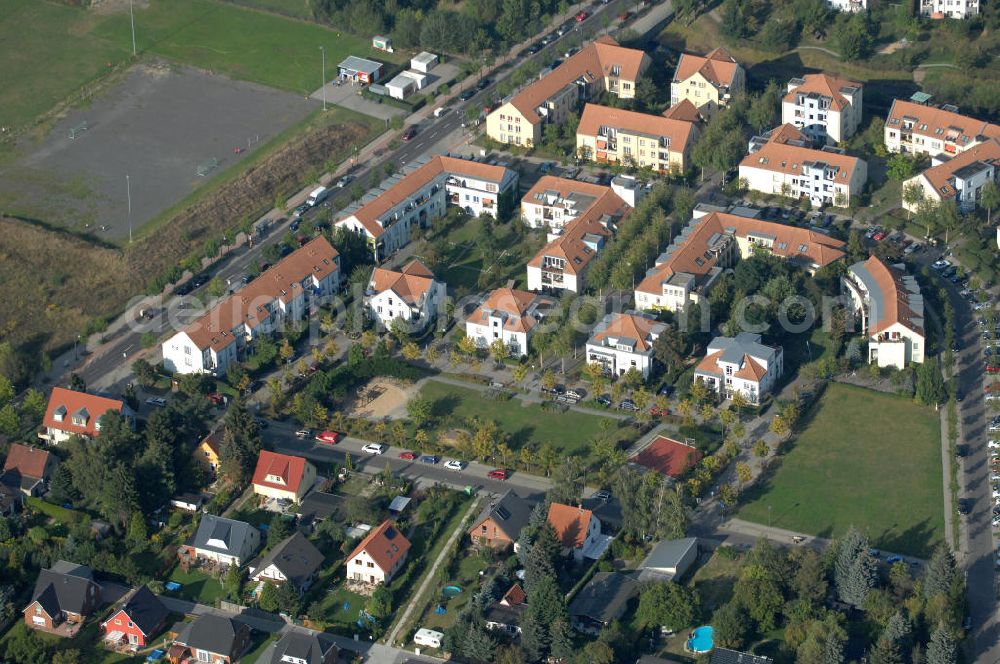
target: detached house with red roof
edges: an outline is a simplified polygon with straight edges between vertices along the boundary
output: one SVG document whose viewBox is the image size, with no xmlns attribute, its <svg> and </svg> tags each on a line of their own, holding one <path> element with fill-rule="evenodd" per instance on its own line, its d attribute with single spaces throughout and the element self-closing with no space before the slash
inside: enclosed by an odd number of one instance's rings
<svg viewBox="0 0 1000 664">
<path fill-rule="evenodd" d="M 268 498 L 283 499 L 299 503 L 316 482 L 316 471 L 315 466 L 302 457 L 288 455 L 262 450 L 259 455 L 258 462 L 253 477 L 254 493 Z"/>
<path fill-rule="evenodd" d="M 55 387 L 52 391 L 42 423 L 44 430 L 38 434 L 39 438 L 51 444 L 58 444 L 68 439 L 73 435 L 79 435 L 89 439 L 95 439 L 99 435 L 102 417 L 110 411 L 122 415 L 131 420 L 135 415 L 121 400 Z"/>
<path fill-rule="evenodd" d="M 356 547 L 348 557 L 345 563 L 346 576 L 348 580 L 371 585 L 388 584 L 404 565 L 411 544 L 398 530 L 393 522 L 387 520 L 371 531 Z"/>
<path fill-rule="evenodd" d="M 782 122 L 800 129 L 818 143 L 840 143 L 855 134 L 861 122 L 863 101 L 863 84 L 821 73 L 791 79 L 787 85 L 787 92 L 782 101 Z"/>
<path fill-rule="evenodd" d="M 702 56 L 686 53 L 681 54 L 671 85 L 671 107 L 685 100 L 689 100 L 702 114 L 710 115 L 716 110 L 727 105 L 734 96 L 745 91 L 746 79 L 745 69 L 721 46 Z"/>
<path fill-rule="evenodd" d="M 874 255 L 867 260 L 851 265 L 842 279 L 843 289 L 851 298 L 856 316 L 860 317 L 862 330 L 868 334 L 868 358 L 870 363 L 877 363 L 879 367 L 891 366 L 901 370 L 911 363 L 923 363 L 926 347 L 923 300 L 917 281 L 913 276 L 905 274 L 901 266 L 889 266 Z"/>
<path fill-rule="evenodd" d="M 288 255 L 237 292 L 225 298 L 184 330 L 167 339 L 161 346 L 165 369 L 176 374 L 205 373 L 224 374 L 232 364 L 244 358 L 257 338 L 270 337 L 286 325 L 300 322 L 319 304 L 328 300 L 340 288 L 340 259 L 338 253 L 324 236 L 319 236 Z"/>
<path fill-rule="evenodd" d="M 106 645 L 115 649 L 126 648 L 134 651 L 152 644 L 153 639 L 163 630 L 169 612 L 157 596 L 144 585 L 130 594 L 123 605 L 102 624 L 104 636 L 103 640 Z"/>
<path fill-rule="evenodd" d="M 57 458 L 45 450 L 30 447 L 14 442 L 10 447 L 0 479 L 0 484 L 22 492 L 28 496 L 37 496 L 44 492 L 45 486 L 57 462 Z"/>
<path fill-rule="evenodd" d="M 370 318 L 378 323 L 382 329 L 391 330 L 395 321 L 399 320 L 403 322 L 407 331 L 413 333 L 421 333 L 437 316 L 439 308 L 443 307 L 446 296 L 446 284 L 436 280 L 433 274 L 421 261 L 413 259 L 398 271 L 378 267 L 374 268 L 365 292 L 364 301 Z"/>
<path fill-rule="evenodd" d="M 665 323 L 658 322 L 653 315 L 629 312 L 608 314 L 595 329 L 586 345 L 587 364 L 598 364 L 604 368 L 605 372 L 615 376 L 621 376 L 631 369 L 636 369 L 644 379 L 648 379 L 653 363 L 653 343 L 667 327 Z"/>
<path fill-rule="evenodd" d="M 564 554 L 572 554 L 575 559 L 580 560 L 584 557 L 594 557 L 590 553 L 601 546 L 601 523 L 591 510 L 559 503 L 551 503 L 549 509 L 547 520 L 555 531 L 557 540 L 562 544 Z"/>
<path fill-rule="evenodd" d="M 695 382 L 701 381 L 724 399 L 731 399 L 736 392 L 741 392 L 750 404 L 758 404 L 764 395 L 770 392 L 783 372 L 783 351 L 781 347 L 768 346 L 761 343 L 761 335 L 743 331 L 735 337 L 716 337 L 708 346 L 705 358 L 697 365 L 694 375 Z"/>
<path fill-rule="evenodd" d="M 530 340 L 540 322 L 558 306 L 554 298 L 506 287 L 492 291 L 486 298 L 469 316 L 466 321 L 466 335 L 474 340 L 480 348 L 489 348 L 495 341 L 500 340 L 507 345 L 512 355 L 518 356 L 527 353 Z"/>
</svg>

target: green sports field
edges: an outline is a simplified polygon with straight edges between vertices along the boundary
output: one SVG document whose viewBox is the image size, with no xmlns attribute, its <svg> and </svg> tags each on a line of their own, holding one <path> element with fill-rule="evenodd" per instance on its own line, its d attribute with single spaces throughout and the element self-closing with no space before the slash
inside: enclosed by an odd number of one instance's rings
<svg viewBox="0 0 1000 664">
<path fill-rule="evenodd" d="M 840 537 L 851 524 L 867 532 L 876 548 L 927 558 L 944 533 L 940 425 L 938 414 L 932 409 L 920 406 L 907 399 L 835 383 L 828 387 L 814 414 L 780 460 L 780 468 L 770 477 L 747 491 L 747 502 L 739 511 L 738 517 L 763 524 L 770 522 L 775 527 L 826 537 Z"/>
</svg>

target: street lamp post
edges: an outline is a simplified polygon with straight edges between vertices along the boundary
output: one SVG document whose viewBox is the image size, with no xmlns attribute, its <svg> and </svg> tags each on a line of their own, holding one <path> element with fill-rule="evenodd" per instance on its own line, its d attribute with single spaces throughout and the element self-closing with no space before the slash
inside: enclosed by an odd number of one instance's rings
<svg viewBox="0 0 1000 664">
<path fill-rule="evenodd" d="M 133 50 L 133 56 L 136 56 L 137 52 L 136 43 L 135 32 L 134 17 L 133 0 L 130 0 L 130 16 L 131 30 Z"/>
<path fill-rule="evenodd" d="M 130 178 L 128 174 L 126 174 L 127 194 L 127 198 L 128 216 L 127 216 L 129 235 L 129 243 L 132 244 L 132 232 L 131 209 L 130 184 Z"/>
<path fill-rule="evenodd" d="M 319 48 L 321 50 L 322 64 L 322 90 L 323 110 L 326 111 L 327 109 L 326 83 L 325 68 L 325 47 L 321 45 Z"/>
</svg>

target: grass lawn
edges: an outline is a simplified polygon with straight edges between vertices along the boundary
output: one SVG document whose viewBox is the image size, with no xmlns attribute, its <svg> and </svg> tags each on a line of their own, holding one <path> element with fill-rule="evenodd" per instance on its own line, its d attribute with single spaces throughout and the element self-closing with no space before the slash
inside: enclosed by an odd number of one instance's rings
<svg viewBox="0 0 1000 664">
<path fill-rule="evenodd" d="M 328 593 L 318 603 L 317 610 L 310 608 L 310 615 L 330 626 L 338 626 L 342 628 L 350 628 L 354 626 L 360 611 L 365 605 L 366 598 L 350 591 L 341 586 Z M 345 602 L 348 606 L 348 610 L 344 611 Z"/>
<path fill-rule="evenodd" d="M 246 664 L 266 664 L 269 660 L 265 658 L 265 655 L 272 644 L 276 643 L 280 639 L 280 634 L 268 634 L 266 635 L 258 635 L 256 640 L 251 644 L 251 649 L 247 654 L 240 658 L 240 661 Z"/>
<path fill-rule="evenodd" d="M 351 54 L 383 61 L 401 62 L 405 57 L 403 53 L 389 54 L 373 50 L 368 37 L 360 37 L 326 28 L 314 23 L 290 19 L 270 13 L 245 9 L 231 4 L 209 0 L 151 0 L 149 8 L 135 11 L 136 35 L 138 51 L 152 53 L 173 60 L 281 89 L 307 94 L 319 88 L 322 76 L 320 46 L 325 46 L 327 79 L 333 80 L 337 72 L 337 64 Z M 108 17 L 97 32 L 111 42 L 122 46 L 131 44 L 131 32 L 128 12 Z"/>
<path fill-rule="evenodd" d="M 441 585 L 432 589 L 433 594 L 418 627 L 427 628 L 442 632 L 453 624 L 460 613 L 472 600 L 474 594 L 478 591 L 481 581 L 479 573 L 487 568 L 487 564 L 482 557 L 474 552 L 465 550 L 459 554 L 461 559 L 458 568 L 458 573 Z M 441 595 L 444 585 L 456 585 L 464 591 L 455 598 L 448 600 Z M 443 614 L 434 613 L 438 604 L 443 605 L 447 612 Z"/>
<path fill-rule="evenodd" d="M 477 390 L 445 384 L 430 379 L 421 389 L 420 397 L 427 399 L 433 404 L 436 413 L 450 413 L 461 419 L 478 417 L 496 420 L 501 430 L 509 435 L 511 448 L 516 449 L 533 442 L 550 443 L 564 453 L 582 453 L 585 457 L 589 450 L 588 441 L 599 431 L 601 423 L 610 419 L 596 414 L 592 415 L 571 411 L 563 413 L 543 410 L 539 404 L 522 405 L 522 401 L 516 398 L 505 401 L 486 400 Z"/>
<path fill-rule="evenodd" d="M 167 580 L 179 583 L 183 586 L 176 594 L 182 598 L 212 606 L 223 594 L 223 589 L 220 582 L 214 577 L 205 573 L 195 570 L 186 572 L 177 565 Z"/>
<path fill-rule="evenodd" d="M 864 530 L 879 549 L 927 558 L 943 536 L 942 480 L 939 418 L 936 412 L 899 397 L 835 383 L 830 385 L 786 454 L 779 460 L 780 468 L 748 490 L 739 517 L 762 524 L 770 522 L 776 527 L 827 537 L 839 537 L 852 525 Z"/>
</svg>

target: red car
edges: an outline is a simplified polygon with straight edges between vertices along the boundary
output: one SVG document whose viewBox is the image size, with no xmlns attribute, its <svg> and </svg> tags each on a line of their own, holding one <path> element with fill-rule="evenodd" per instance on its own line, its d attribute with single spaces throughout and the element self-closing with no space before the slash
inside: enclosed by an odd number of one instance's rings
<svg viewBox="0 0 1000 664">
<path fill-rule="evenodd" d="M 577 22 L 581 22 L 588 18 L 590 14 L 586 11 L 582 11 L 576 15 L 575 19 Z"/>
<path fill-rule="evenodd" d="M 880 242 L 881 241 L 887 237 L 887 233 L 884 231 L 879 231 L 873 235 L 872 239 L 876 241 L 876 242 Z"/>
<path fill-rule="evenodd" d="M 986 372 L 991 374 L 996 373 L 1000 373 L 1000 365 L 995 365 L 991 366 L 987 366 L 986 368 Z"/>
<path fill-rule="evenodd" d="M 487 474 L 490 479 L 500 480 L 502 481 L 507 479 L 509 476 L 509 471 L 504 469 L 494 469 Z"/>
<path fill-rule="evenodd" d="M 211 393 L 207 395 L 207 398 L 213 406 L 220 406 L 225 402 L 225 398 L 222 394 L 218 393 Z"/>
<path fill-rule="evenodd" d="M 415 453 L 411 451 L 404 451 L 399 454 L 399 459 L 410 460 L 414 460 L 416 457 Z"/>
<path fill-rule="evenodd" d="M 669 409 L 662 409 L 658 407 L 653 407 L 651 410 L 651 414 L 655 417 L 665 417 L 669 415 Z"/>
<path fill-rule="evenodd" d="M 336 444 L 341 439 L 341 434 L 338 432 L 326 430 L 316 435 L 315 440 L 323 443 L 332 444 Z"/>
</svg>

